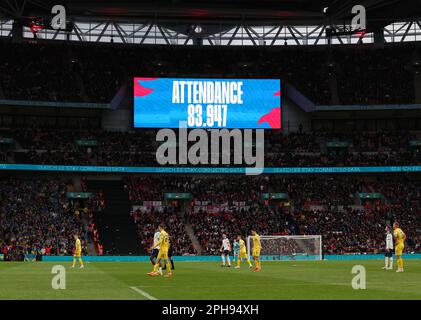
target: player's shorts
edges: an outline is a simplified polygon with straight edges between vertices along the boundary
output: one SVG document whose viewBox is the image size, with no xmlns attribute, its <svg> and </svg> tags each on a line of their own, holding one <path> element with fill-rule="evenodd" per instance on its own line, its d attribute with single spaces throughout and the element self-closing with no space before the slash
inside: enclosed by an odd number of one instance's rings
<svg viewBox="0 0 421 320">
<path fill-rule="evenodd" d="M 399 256 L 402 255 L 404 249 L 404 245 L 403 244 L 399 244 L 395 246 L 395 254 Z"/>
<path fill-rule="evenodd" d="M 158 261 L 160 259 L 162 259 L 167 260 L 168 258 L 168 250 L 159 250 L 159 252 L 157 256 Z"/>
<path fill-rule="evenodd" d="M 74 253 L 74 257 L 81 257 L 81 251 L 77 251 Z"/>
<path fill-rule="evenodd" d="M 221 253 L 225 256 L 229 256 L 230 251 L 228 250 L 223 250 L 223 253 Z"/>
<path fill-rule="evenodd" d="M 245 258 L 247 258 L 247 252 L 245 251 L 240 251 L 238 255 L 238 256 L 240 259 Z"/>
<path fill-rule="evenodd" d="M 393 256 L 393 249 L 386 249 L 385 256 L 385 257 L 390 258 Z"/>
<path fill-rule="evenodd" d="M 260 255 L 261 248 L 254 248 L 252 252 L 252 256 L 255 257 L 259 257 Z"/>
<path fill-rule="evenodd" d="M 156 258 L 158 256 L 159 250 L 160 249 L 156 249 L 156 248 L 152 250 L 151 255 L 151 256 Z"/>
</svg>

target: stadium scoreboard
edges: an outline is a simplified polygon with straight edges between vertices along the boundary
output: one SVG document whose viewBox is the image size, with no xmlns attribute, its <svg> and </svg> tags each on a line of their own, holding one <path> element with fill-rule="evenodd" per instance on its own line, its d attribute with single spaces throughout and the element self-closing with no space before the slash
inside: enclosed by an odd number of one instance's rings
<svg viewBox="0 0 421 320">
<path fill-rule="evenodd" d="M 281 129 L 281 81 L 277 79 L 230 79 L 176 78 L 145 78 L 135 77 L 134 82 L 134 128 L 177 128 L 181 127 L 215 129 L 225 128 L 256 129 Z"/>
</svg>

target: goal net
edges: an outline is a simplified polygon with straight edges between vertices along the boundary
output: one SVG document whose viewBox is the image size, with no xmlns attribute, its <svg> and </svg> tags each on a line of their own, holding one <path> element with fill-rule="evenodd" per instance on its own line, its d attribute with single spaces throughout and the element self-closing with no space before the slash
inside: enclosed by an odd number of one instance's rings
<svg viewBox="0 0 421 320">
<path fill-rule="evenodd" d="M 260 235 L 261 249 L 260 256 L 262 260 L 322 260 L 322 240 L 320 235 L 309 235 L 279 236 L 275 235 L 271 236 L 264 236 Z M 249 257 L 252 256 L 253 245 L 252 236 L 247 236 L 247 248 Z"/>
</svg>

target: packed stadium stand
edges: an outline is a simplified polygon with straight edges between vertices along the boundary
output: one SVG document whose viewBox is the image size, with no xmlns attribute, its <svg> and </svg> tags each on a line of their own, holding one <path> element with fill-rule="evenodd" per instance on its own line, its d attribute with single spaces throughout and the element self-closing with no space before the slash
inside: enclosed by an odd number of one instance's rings
<svg viewBox="0 0 421 320">
<path fill-rule="evenodd" d="M 120 132 L 103 130 L 47 129 L 33 127 L 18 129 L 3 129 L 1 133 L 3 138 L 12 139 L 14 143 L 4 144 L 1 153 L 4 163 L 53 164 L 128 166 L 144 165 L 153 166 L 159 165 L 156 160 L 155 153 L 158 144 L 155 140 L 156 131 L 140 131 Z M 324 131 L 304 132 L 293 132 L 286 134 L 279 132 L 267 133 L 265 139 L 265 166 L 272 167 L 316 166 L 417 165 L 421 163 L 419 146 L 411 142 L 417 140 L 419 135 L 418 131 L 397 130 L 361 131 L 357 136 L 350 132 L 328 132 Z M 78 141 L 94 141 L 94 145 L 84 145 Z M 333 142 L 347 143 L 345 145 L 328 145 Z"/>
<path fill-rule="evenodd" d="M 0 20 L 0 249 L 6 260 L 23 260 L 25 254 L 44 255 L 72 255 L 74 233 L 81 237 L 85 255 L 149 255 L 157 225 L 163 223 L 167 226 L 174 255 L 219 255 L 222 234 L 247 236 L 253 228 L 263 235 L 322 235 L 323 254 L 364 254 L 384 252 L 385 226 L 397 219 L 407 235 L 406 253 L 421 253 L 421 51 L 419 22 L 389 20 L 357 39 L 355 34 L 335 43 L 324 35 L 325 28 L 303 35 L 303 30 L 291 36 L 275 34 L 266 45 L 263 30 L 255 40 L 249 29 L 242 25 L 245 36 L 233 32 L 228 45 L 202 45 L 205 38 L 186 33 L 186 45 L 174 44 L 164 36 L 142 35 L 143 40 L 114 42 L 115 35 L 103 30 L 108 43 L 87 40 L 87 33 L 59 33 L 60 39 L 50 33 L 32 32 L 31 28 L 5 18 Z M 280 170 L 254 177 L 222 172 L 177 173 L 175 169 L 192 166 L 184 164 L 158 164 L 156 157 L 158 128 L 134 128 L 133 77 L 168 78 L 281 79 L 281 129 L 265 130 L 264 153 L 265 167 Z M 232 164 L 226 165 L 198 165 L 193 168 L 232 168 L 245 166 Z M 402 35 L 404 23 L 412 23 L 413 33 Z M 390 24 L 398 30 L 392 36 L 403 40 L 385 41 L 391 37 Z M 188 195 L 186 199 L 170 198 L 168 193 Z M 253 38 L 252 45 L 240 45 L 246 36 Z M 300 35 L 316 42 L 313 46 L 296 37 Z M 139 169 L 157 169 L 150 174 L 134 172 Z M 318 37 L 327 41 L 317 46 Z M 291 27 L 304 21 L 291 21 Z M 238 27 L 231 25 L 224 32 Z M 173 27 L 179 31 L 185 25 Z"/>
<path fill-rule="evenodd" d="M 259 178 L 229 177 L 209 178 L 205 177 L 195 178 L 172 178 L 169 186 L 167 178 L 131 178 L 127 181 L 133 203 L 139 203 L 143 200 L 155 200 L 158 210 L 168 210 L 167 204 L 162 205 L 165 191 L 180 192 L 190 192 L 194 198 L 182 208 L 178 208 L 179 212 L 184 211 L 184 220 L 186 224 L 191 224 L 204 252 L 208 254 L 219 254 L 220 240 L 222 232 L 233 236 L 246 234 L 253 227 L 260 229 L 262 234 L 294 235 L 299 234 L 321 234 L 323 238 L 323 248 L 325 253 L 335 253 L 376 252 L 382 249 L 384 226 L 390 221 L 397 219 L 406 225 L 410 239 L 409 250 L 419 251 L 419 230 L 420 226 L 419 205 L 420 183 L 403 178 L 392 179 L 332 177 L 282 178 L 268 176 Z M 288 193 L 288 200 L 284 202 L 264 200 L 261 194 L 274 191 Z M 369 201 L 359 198 L 358 193 L 369 192 L 373 190 L 381 193 L 385 198 Z M 151 220 L 153 209 L 142 208 L 137 211 L 135 219 L 142 221 L 144 216 Z M 174 228 L 176 239 L 186 239 L 179 228 Z M 162 216 L 158 215 L 150 226 L 157 225 L 161 222 Z M 387 191 L 393 184 L 399 192 L 393 193 Z M 153 235 L 153 227 L 148 227 L 150 240 Z M 405 194 L 405 190 L 412 190 Z M 174 204 L 168 204 L 173 208 Z"/>
<path fill-rule="evenodd" d="M 118 213 L 134 224 L 127 229 L 117 224 L 121 219 L 113 217 L 121 206 L 115 192 L 111 195 L 98 193 L 87 203 L 66 199 L 66 193 L 75 188 L 71 182 L 54 179 L 3 178 L 1 187 L 2 251 L 7 254 L 17 253 L 68 254 L 71 250 L 72 235 L 79 232 L 85 242 L 93 243 L 96 233 L 104 235 L 103 240 L 108 246 L 103 253 L 123 253 L 131 244 L 118 248 L 118 240 L 105 238 L 110 234 L 118 238 L 115 231 L 120 228 L 121 236 L 131 242 L 135 252 L 147 252 L 151 245 L 153 234 L 159 224 L 165 222 L 170 230 L 175 254 L 197 254 L 193 239 L 186 232 L 186 225 L 191 225 L 200 244 L 200 250 L 206 254 L 219 254 L 221 233 L 226 233 L 233 236 L 246 234 L 253 226 L 263 234 L 293 235 L 298 234 L 322 234 L 324 253 L 372 253 L 382 250 L 383 230 L 386 223 L 395 219 L 405 226 L 408 237 L 408 252 L 418 252 L 420 248 L 420 235 L 421 183 L 407 178 L 341 178 L 315 176 L 302 178 L 264 176 L 259 178 L 230 176 L 231 177 L 174 177 L 170 179 L 163 177 L 129 177 L 125 179 L 122 190 L 136 209 Z M 166 191 L 192 193 L 192 198 L 184 204 L 180 201 L 165 201 L 164 195 Z M 283 202 L 262 199 L 262 193 L 274 191 L 288 193 L 288 198 Z M 382 194 L 384 198 L 368 201 L 358 197 L 358 192 L 369 192 L 373 190 Z M 117 199 L 117 203 L 111 210 L 107 227 L 102 226 L 108 209 Z M 88 181 L 89 190 L 97 188 L 98 182 Z M 91 211 L 95 216 L 91 226 L 88 222 Z M 100 187 L 107 190 L 107 183 L 101 182 Z"/>
<path fill-rule="evenodd" d="M 74 191 L 73 181 L 66 181 L 55 178 L 22 178 L 2 176 L 0 187 L 1 198 L 0 215 L 1 220 L 0 236 L 1 250 L 7 259 L 23 259 L 22 254 L 57 255 L 63 255 L 70 254 L 73 249 L 73 236 L 78 233 L 86 246 L 92 239 L 92 232 L 86 221 L 88 215 L 92 210 L 91 202 L 83 203 L 74 199 L 67 199 L 66 193 Z"/>
</svg>

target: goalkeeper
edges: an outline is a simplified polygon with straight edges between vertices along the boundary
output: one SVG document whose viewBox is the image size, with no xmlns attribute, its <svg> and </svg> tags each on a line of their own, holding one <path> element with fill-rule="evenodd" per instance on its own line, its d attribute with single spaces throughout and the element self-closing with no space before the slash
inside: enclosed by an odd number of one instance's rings
<svg viewBox="0 0 421 320">
<path fill-rule="evenodd" d="M 234 261 L 237 262 L 239 253 L 239 244 L 237 240 L 238 239 L 234 239 L 233 244 L 233 249 Z"/>
</svg>

